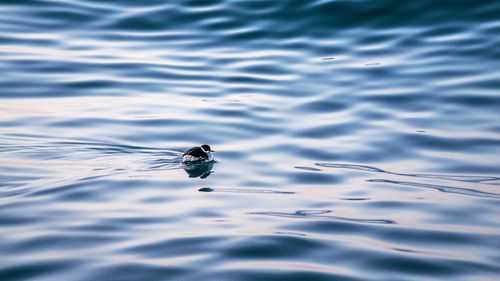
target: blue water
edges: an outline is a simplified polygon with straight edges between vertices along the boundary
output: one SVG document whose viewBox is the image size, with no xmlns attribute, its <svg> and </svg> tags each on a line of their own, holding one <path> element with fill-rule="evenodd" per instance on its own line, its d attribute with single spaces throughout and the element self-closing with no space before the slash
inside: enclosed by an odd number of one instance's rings
<svg viewBox="0 0 500 281">
<path fill-rule="evenodd" d="M 500 1 L 249 1 L 180 1 L 2 0 L 0 10 L 0 280 L 448 280 L 500 280 Z M 215 151 L 216 162 L 194 167 L 183 166 L 178 160 L 183 150 L 207 142 Z"/>
</svg>

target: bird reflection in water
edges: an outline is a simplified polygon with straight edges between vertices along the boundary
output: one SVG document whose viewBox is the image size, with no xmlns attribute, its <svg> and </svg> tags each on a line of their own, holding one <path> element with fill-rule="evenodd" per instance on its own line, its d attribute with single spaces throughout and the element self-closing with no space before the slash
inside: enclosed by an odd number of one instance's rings
<svg viewBox="0 0 500 281">
<path fill-rule="evenodd" d="M 206 178 L 212 173 L 211 169 L 212 170 L 214 162 L 210 161 L 211 162 L 191 163 L 187 164 L 183 164 L 183 168 L 188 174 L 190 178 L 196 178 L 198 177 L 204 179 L 202 178 Z"/>
</svg>

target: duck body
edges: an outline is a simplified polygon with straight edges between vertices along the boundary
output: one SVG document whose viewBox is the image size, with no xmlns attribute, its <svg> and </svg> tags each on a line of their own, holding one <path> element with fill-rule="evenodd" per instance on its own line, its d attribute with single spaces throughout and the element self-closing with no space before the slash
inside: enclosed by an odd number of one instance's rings
<svg viewBox="0 0 500 281">
<path fill-rule="evenodd" d="M 188 163 L 209 162 L 214 160 L 214 158 L 212 152 L 213 152 L 209 146 L 205 144 L 199 147 L 193 147 L 185 151 L 183 155 L 181 157 L 182 159 L 182 163 Z"/>
</svg>

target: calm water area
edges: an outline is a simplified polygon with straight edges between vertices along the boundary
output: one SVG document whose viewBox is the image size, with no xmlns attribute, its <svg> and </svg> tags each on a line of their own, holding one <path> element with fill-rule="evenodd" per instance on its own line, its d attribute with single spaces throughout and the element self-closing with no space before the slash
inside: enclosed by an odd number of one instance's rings
<svg viewBox="0 0 500 281">
<path fill-rule="evenodd" d="M 192 1 L 0 0 L 0 280 L 79 280 L 178 280 L 183 281 L 276 280 L 500 280 L 500 1 L 376 1 L 354 0 L 267 1 L 256 0 Z M 215 162 L 192 167 L 181 164 L 180 157 L 185 149 L 207 143 L 215 150 Z"/>
</svg>

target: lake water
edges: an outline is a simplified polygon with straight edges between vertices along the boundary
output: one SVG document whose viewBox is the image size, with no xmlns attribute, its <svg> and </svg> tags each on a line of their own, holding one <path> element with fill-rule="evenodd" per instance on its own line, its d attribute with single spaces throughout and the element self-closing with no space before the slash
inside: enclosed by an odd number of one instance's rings
<svg viewBox="0 0 500 281">
<path fill-rule="evenodd" d="M 2 0 L 0 10 L 0 280 L 482 280 L 500 280 L 500 1 L 228 1 L 136 1 Z M 210 143 L 217 162 L 194 167 L 183 166 L 178 160 L 185 148 Z"/>
</svg>

